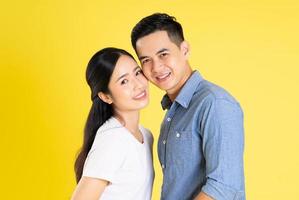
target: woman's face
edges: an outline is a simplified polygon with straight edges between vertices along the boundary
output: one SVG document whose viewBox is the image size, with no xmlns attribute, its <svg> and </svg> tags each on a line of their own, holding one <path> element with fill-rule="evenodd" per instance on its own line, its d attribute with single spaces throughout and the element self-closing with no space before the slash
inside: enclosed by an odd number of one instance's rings
<svg viewBox="0 0 299 200">
<path fill-rule="evenodd" d="M 129 111 L 138 110 L 144 108 L 148 104 L 149 100 L 148 86 L 148 82 L 143 73 L 141 69 L 135 61 L 135 60 L 128 56 L 122 54 L 117 62 L 109 83 L 108 88 L 110 92 L 109 97 L 115 110 L 122 111 Z"/>
</svg>

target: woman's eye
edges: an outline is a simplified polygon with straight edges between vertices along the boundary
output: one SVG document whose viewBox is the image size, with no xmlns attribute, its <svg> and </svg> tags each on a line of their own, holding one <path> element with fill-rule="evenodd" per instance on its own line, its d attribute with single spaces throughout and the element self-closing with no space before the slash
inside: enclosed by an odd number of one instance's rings
<svg viewBox="0 0 299 200">
<path fill-rule="evenodd" d="M 139 74 L 143 74 L 142 70 L 140 70 L 136 72 L 136 76 L 141 75 Z"/>
<path fill-rule="evenodd" d="M 128 81 L 129 80 L 125 79 L 121 81 L 121 85 L 123 85 L 127 83 Z"/>
</svg>

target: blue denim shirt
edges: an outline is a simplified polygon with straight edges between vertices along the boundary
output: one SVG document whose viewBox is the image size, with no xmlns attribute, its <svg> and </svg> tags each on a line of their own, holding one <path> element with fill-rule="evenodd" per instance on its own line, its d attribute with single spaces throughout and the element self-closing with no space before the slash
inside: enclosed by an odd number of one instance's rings
<svg viewBox="0 0 299 200">
<path fill-rule="evenodd" d="M 158 144 L 158 151 L 159 159 L 163 172 L 163 180 L 161 200 L 192 200 L 202 191 L 213 198 L 219 200 L 242 200 L 245 198 L 243 160 L 244 140 L 243 121 L 243 113 L 239 104 L 230 94 L 220 87 L 213 84 L 203 79 L 196 70 L 187 81 L 174 101 L 172 103 L 166 94 L 163 98 L 162 103 L 163 109 L 168 109 L 162 124 Z"/>
</svg>

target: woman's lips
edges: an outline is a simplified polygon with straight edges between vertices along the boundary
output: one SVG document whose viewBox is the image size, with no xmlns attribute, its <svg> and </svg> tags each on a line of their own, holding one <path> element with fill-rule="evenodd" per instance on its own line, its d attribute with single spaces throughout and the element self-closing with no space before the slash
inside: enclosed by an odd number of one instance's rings
<svg viewBox="0 0 299 200">
<path fill-rule="evenodd" d="M 133 99 L 138 100 L 144 99 L 146 96 L 146 91 L 143 91 L 137 95 L 133 97 Z"/>
</svg>

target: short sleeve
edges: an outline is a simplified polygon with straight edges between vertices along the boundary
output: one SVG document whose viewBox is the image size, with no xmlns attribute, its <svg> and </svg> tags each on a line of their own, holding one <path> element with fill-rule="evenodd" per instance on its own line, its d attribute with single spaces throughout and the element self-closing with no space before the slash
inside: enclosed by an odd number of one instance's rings
<svg viewBox="0 0 299 200">
<path fill-rule="evenodd" d="M 150 130 L 144 127 L 141 127 L 141 129 L 147 139 L 150 145 L 151 144 L 152 145 L 154 141 L 153 135 L 152 134 Z"/>
<path fill-rule="evenodd" d="M 126 152 L 125 143 L 124 139 L 119 136 L 121 135 L 114 132 L 110 132 L 102 134 L 96 137 L 93 145 L 86 159 L 83 171 L 83 176 L 102 179 L 111 182 L 113 182 L 115 175 L 122 165 L 125 159 Z"/>
</svg>

